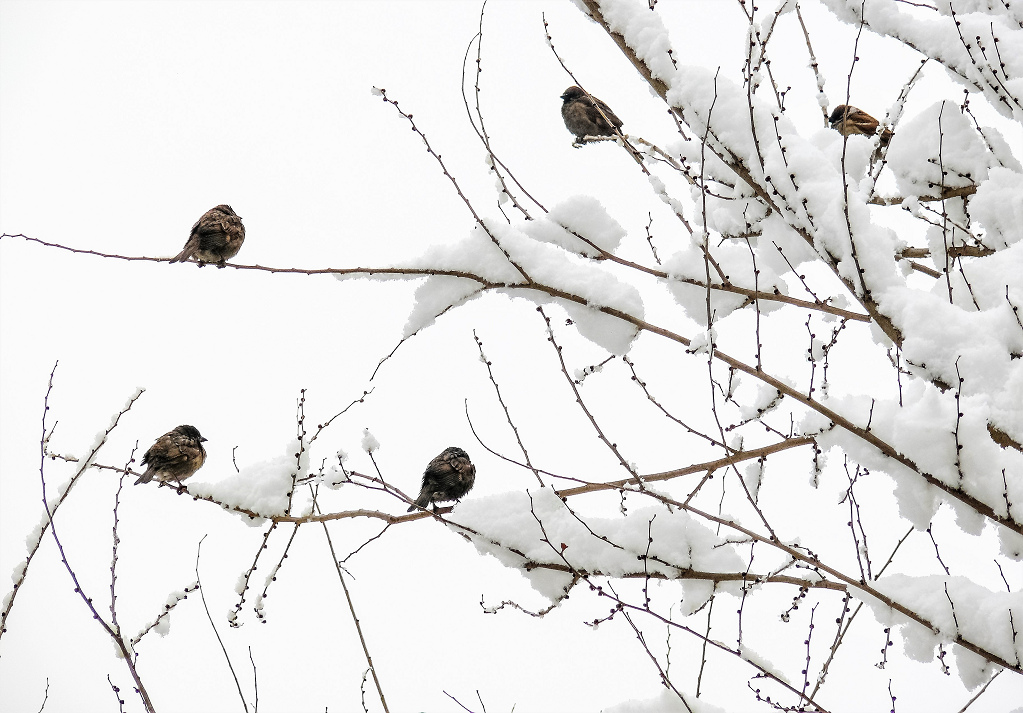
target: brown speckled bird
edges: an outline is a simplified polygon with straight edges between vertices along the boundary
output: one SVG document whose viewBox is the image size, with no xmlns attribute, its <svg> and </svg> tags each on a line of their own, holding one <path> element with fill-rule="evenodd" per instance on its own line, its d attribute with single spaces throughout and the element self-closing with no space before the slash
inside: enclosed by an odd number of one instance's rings
<svg viewBox="0 0 1023 713">
<path fill-rule="evenodd" d="M 175 481 L 179 484 L 184 480 L 193 475 L 204 463 L 207 455 L 201 443 L 206 441 L 195 427 L 190 425 L 181 425 L 158 438 L 143 456 L 142 465 L 148 465 L 147 470 L 140 476 L 135 485 L 149 482 L 155 479 L 161 482 Z"/>
<path fill-rule="evenodd" d="M 570 86 L 561 96 L 563 103 L 561 112 L 566 126 L 576 137 L 576 143 L 585 143 L 584 136 L 615 136 L 615 129 L 620 129 L 623 123 L 604 102 L 594 97 L 588 97 L 584 91 L 577 86 Z"/>
<path fill-rule="evenodd" d="M 415 503 L 408 509 L 409 513 L 417 508 L 425 508 L 433 502 L 436 510 L 436 502 L 458 500 L 473 488 L 475 477 L 475 467 L 471 462 L 467 453 L 458 447 L 448 447 L 429 463 L 423 475 L 421 491 Z"/>
<path fill-rule="evenodd" d="M 876 134 L 879 123 L 875 118 L 855 106 L 841 104 L 835 108 L 829 118 L 831 128 L 846 136 L 857 134 L 872 136 Z M 884 147 L 888 145 L 893 135 L 892 131 L 888 129 L 883 129 L 880 136 L 880 146 Z"/>
<path fill-rule="evenodd" d="M 226 261 L 238 253 L 245 239 L 245 229 L 241 219 L 229 205 L 221 204 L 207 211 L 193 226 L 183 249 L 178 255 L 171 259 L 170 263 L 181 262 L 195 257 L 201 266 L 206 263 L 218 263 L 218 267 L 223 267 Z"/>
</svg>

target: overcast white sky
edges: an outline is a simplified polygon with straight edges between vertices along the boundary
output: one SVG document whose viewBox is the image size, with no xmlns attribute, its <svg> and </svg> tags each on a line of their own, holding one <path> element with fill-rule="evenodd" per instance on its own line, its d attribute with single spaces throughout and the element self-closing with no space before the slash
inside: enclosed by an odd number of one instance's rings
<svg viewBox="0 0 1023 713">
<path fill-rule="evenodd" d="M 499 216 L 482 149 L 471 131 L 459 91 L 463 56 L 479 22 L 479 2 L 270 2 L 0 2 L 0 230 L 81 248 L 127 255 L 173 256 L 198 216 L 217 203 L 231 203 L 248 229 L 239 263 L 311 268 L 382 265 L 466 236 L 473 219 L 406 123 L 369 90 L 378 85 L 410 112 L 479 211 Z M 372 471 L 358 444 L 366 426 L 381 440 L 377 463 L 400 488 L 414 492 L 424 464 L 447 445 L 464 446 L 478 466 L 477 496 L 530 487 L 533 477 L 484 453 L 465 422 L 466 398 L 477 428 L 506 450 L 512 445 L 471 336 L 475 327 L 499 373 L 533 373 L 534 390 L 511 393 L 535 434 L 566 433 L 532 443 L 537 459 L 557 471 L 590 461 L 592 454 L 558 449 L 580 427 L 577 415 L 532 398 L 562 388 L 532 308 L 495 296 L 450 316 L 401 348 L 371 385 L 372 368 L 398 341 L 415 284 L 362 282 L 95 258 L 4 237 L 0 247 L 0 576 L 24 557 L 24 537 L 39 520 L 38 440 L 46 377 L 60 360 L 48 419 L 59 422 L 51 448 L 79 456 L 138 386 L 146 389 L 98 460 L 122 465 L 137 440 L 139 457 L 156 437 L 180 423 L 193 423 L 208 439 L 209 460 L 195 480 L 216 480 L 233 473 L 232 448 L 240 466 L 278 456 L 295 435 L 295 398 L 306 387 L 308 422 L 321 423 L 375 384 L 373 396 L 333 425 L 324 440 L 352 454 L 352 468 Z M 490 711 L 589 710 L 660 691 L 655 673 L 624 626 L 588 629 L 580 622 L 605 613 L 572 601 L 543 621 L 510 612 L 484 616 L 479 601 L 543 605 L 525 581 L 428 520 L 389 533 L 351 561 L 353 594 L 392 710 L 456 710 L 445 690 L 468 704 L 479 692 Z M 561 92 L 571 83 L 543 40 L 543 13 L 559 51 L 589 90 L 609 103 L 633 134 L 668 142 L 674 125 L 609 38 L 568 2 L 513 0 L 488 4 L 483 43 L 483 108 L 495 151 L 547 207 L 575 194 L 596 194 L 631 235 L 643 235 L 651 204 L 648 185 L 624 153 L 607 144 L 575 150 L 559 116 Z M 236 662 L 253 646 L 262 710 L 357 710 L 364 662 L 319 530 L 300 529 L 297 555 L 288 559 L 267 601 L 268 624 L 258 624 L 247 608 L 242 630 L 226 632 Z M 127 692 L 130 678 L 62 572 L 49 539 L 21 591 L 0 649 L 0 707 L 37 711 L 49 678 L 48 711 L 114 711 L 107 673 Z M 261 532 L 209 505 L 175 497 L 165 489 L 128 487 L 120 508 L 120 618 L 129 631 L 158 611 L 168 593 L 192 581 L 196 546 L 204 533 L 202 576 L 211 611 L 223 635 L 236 579 L 255 556 Z M 169 637 L 141 644 L 139 666 L 159 710 L 236 710 L 241 706 L 195 594 L 176 611 Z M 96 601 L 107 600 L 114 478 L 91 472 L 57 520 L 69 555 Z M 740 76 L 745 25 L 736 2 L 660 2 L 682 61 Z M 855 103 L 882 115 L 917 62 L 865 34 L 852 90 Z M 790 15 L 775 43 L 775 73 L 791 86 L 789 115 L 810 133 L 822 125 L 800 33 Z M 806 9 L 831 97 L 843 100 L 854 35 L 812 6 Z M 332 531 L 345 555 L 376 530 L 373 524 L 350 522 Z M 920 107 L 940 96 L 961 99 L 936 72 L 918 88 Z M 644 471 L 672 467 L 678 460 L 669 449 L 642 454 Z M 1006 709 L 1023 688 L 1005 680 L 987 699 Z M 69 474 L 54 463 L 46 473 L 51 489 Z M 573 341 L 581 362 L 601 351 Z M 954 682 L 917 700 L 941 701 Z M 711 681 L 720 690 L 747 684 L 744 679 Z"/>
</svg>

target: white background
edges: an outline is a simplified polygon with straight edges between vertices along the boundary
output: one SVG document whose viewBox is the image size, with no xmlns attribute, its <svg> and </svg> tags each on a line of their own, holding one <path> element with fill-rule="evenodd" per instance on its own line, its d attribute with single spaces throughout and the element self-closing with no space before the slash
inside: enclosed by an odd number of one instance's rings
<svg viewBox="0 0 1023 713">
<path fill-rule="evenodd" d="M 199 214 L 227 202 L 244 218 L 248 236 L 238 263 L 316 268 L 386 265 L 467 235 L 473 218 L 407 124 L 369 89 L 382 86 L 421 127 L 479 213 L 499 217 L 483 150 L 470 129 L 460 92 L 463 55 L 480 22 L 478 2 L 322 3 L 1 3 L 0 8 L 0 229 L 66 245 L 124 255 L 172 256 Z M 505 389 L 540 465 L 595 480 L 622 477 L 605 456 L 562 447 L 592 439 L 566 398 L 533 306 L 496 296 L 474 303 L 402 346 L 371 384 L 372 369 L 398 342 L 415 283 L 359 281 L 100 259 L 4 237 L 0 255 L 0 574 L 12 572 L 41 513 L 38 446 L 46 378 L 59 359 L 48 423 L 59 421 L 51 448 L 79 456 L 138 386 L 146 390 L 97 460 L 120 466 L 178 423 L 194 423 L 208 439 L 209 460 L 194 480 L 217 480 L 233 473 L 232 448 L 240 466 L 281 455 L 295 435 L 296 398 L 306 387 L 309 424 L 321 423 L 373 386 L 374 394 L 326 431 L 321 458 L 343 448 L 357 471 L 373 472 L 359 444 L 365 426 L 382 442 L 376 460 L 390 481 L 413 493 L 424 464 L 448 444 L 466 447 L 479 469 L 475 497 L 536 485 L 532 475 L 486 454 L 465 421 L 466 398 L 478 432 L 505 453 L 515 451 L 471 335 L 476 328 L 499 375 L 531 382 L 531 390 Z M 590 710 L 661 690 L 654 671 L 624 624 L 591 630 L 581 622 L 607 613 L 603 604 L 571 600 L 542 621 L 509 611 L 485 616 L 479 601 L 545 605 L 522 579 L 428 520 L 394 529 L 350 561 L 351 589 L 392 710 L 457 710 L 443 690 L 472 707 L 478 689 L 489 711 Z M 248 647 L 258 666 L 261 710 L 357 710 L 364 661 L 319 528 L 302 528 L 267 601 L 268 624 L 256 623 L 247 602 L 241 630 L 228 631 L 223 616 L 235 604 L 234 584 L 256 553 L 262 533 L 214 507 L 128 482 L 120 506 L 119 616 L 130 632 L 158 613 L 168 593 L 192 581 L 197 544 L 204 534 L 202 573 L 208 604 L 248 688 Z M 560 53 L 585 86 L 612 106 L 630 132 L 660 144 L 671 140 L 674 124 L 609 38 L 569 3 L 514 1 L 488 5 L 483 40 L 482 107 L 495 152 L 547 208 L 574 194 L 594 194 L 626 229 L 633 254 L 643 256 L 650 188 L 625 153 L 608 144 L 575 150 L 559 116 L 561 92 L 572 83 L 544 42 L 543 13 Z M 0 704 L 6 711 L 37 710 L 49 680 L 48 711 L 114 711 L 108 673 L 136 711 L 126 670 L 76 594 L 48 536 L 16 602 L 0 651 Z M 237 710 L 241 705 L 196 593 L 178 607 L 167 639 L 150 635 L 139 647 L 139 668 L 158 710 Z M 58 518 L 59 533 L 88 593 L 107 611 L 114 475 L 93 471 L 74 491 Z M 715 67 L 737 82 L 742 63 L 746 22 L 735 2 L 660 2 L 671 31 L 680 62 Z M 864 34 L 852 86 L 853 102 L 881 116 L 918 63 L 911 54 Z M 791 118 L 810 133 L 823 127 L 801 33 L 790 14 L 772 43 Z M 805 9 L 833 105 L 843 101 L 854 33 L 811 7 Z M 878 675 L 898 681 L 910 711 L 966 700 L 955 678 L 928 691 L 914 689 L 914 664 L 904 663 Z M 984 696 L 985 710 L 1001 711 L 1023 699 L 1023 685 L 1008 673 Z M 962 95 L 934 68 L 913 96 L 918 106 Z M 342 557 L 377 531 L 376 524 L 350 521 L 331 530 Z M 635 456 L 648 472 L 694 460 L 657 446 Z M 834 682 L 876 711 L 891 705 L 883 687 Z M 709 675 L 712 700 L 727 706 L 730 689 L 746 689 L 746 676 Z M 46 483 L 52 489 L 72 471 L 49 462 Z M 654 230 L 668 244 L 679 232 L 665 217 Z M 576 367 L 601 352 L 580 342 Z M 380 499 L 374 506 L 401 513 L 400 503 Z"/>
</svg>

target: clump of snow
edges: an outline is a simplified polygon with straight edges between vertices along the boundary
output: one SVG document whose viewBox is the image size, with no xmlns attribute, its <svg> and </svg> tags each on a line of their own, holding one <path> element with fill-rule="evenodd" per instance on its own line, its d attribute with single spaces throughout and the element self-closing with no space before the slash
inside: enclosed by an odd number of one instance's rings
<svg viewBox="0 0 1023 713">
<path fill-rule="evenodd" d="M 905 641 L 907 655 L 922 662 L 932 660 L 936 644 L 952 642 L 957 636 L 1008 661 L 1017 661 L 1023 654 L 1023 642 L 1014 641 L 1011 627 L 1006 626 L 1010 616 L 1017 622 L 1023 615 L 1023 592 L 991 591 L 963 577 L 941 575 L 917 576 L 894 574 L 878 579 L 874 585 L 877 590 L 909 609 L 920 614 L 936 628 L 936 633 L 916 622 L 909 622 L 901 615 L 895 615 Z M 991 664 L 980 657 L 959 658 L 957 646 L 957 660 L 968 665 L 959 667 L 960 677 L 968 688 L 974 688 L 989 677 Z M 871 597 L 866 600 L 880 621 L 891 610 L 881 601 Z"/>
<path fill-rule="evenodd" d="M 1001 554 L 1017 562 L 1023 560 L 1023 536 L 1002 526 L 998 526 L 998 531 Z"/>
<path fill-rule="evenodd" d="M 764 462 L 759 460 L 755 460 L 745 466 L 742 472 L 743 481 L 754 502 L 758 501 L 759 491 L 761 486 L 764 473 Z"/>
<path fill-rule="evenodd" d="M 495 555 L 504 565 L 521 570 L 535 589 L 553 601 L 559 601 L 572 580 L 572 572 L 533 566 L 537 563 L 601 573 L 614 577 L 646 572 L 662 574 L 669 578 L 678 578 L 686 571 L 725 572 L 743 569 L 742 559 L 724 539 L 683 511 L 669 512 L 664 506 L 632 510 L 625 516 L 613 519 L 585 517 L 589 530 L 578 520 L 551 488 L 542 488 L 524 493 L 516 492 L 468 500 L 458 505 L 450 519 L 475 531 L 466 533 L 480 552 Z M 648 531 L 653 538 L 645 568 L 641 557 L 647 553 Z"/>
<path fill-rule="evenodd" d="M 402 338 L 408 337 L 433 324 L 438 316 L 452 308 L 469 301 L 482 292 L 480 283 L 474 280 L 460 277 L 433 276 L 418 287 L 415 294 L 415 303 L 403 329 Z"/>
<path fill-rule="evenodd" d="M 960 678 L 968 690 L 974 690 L 991 679 L 993 672 L 1003 670 L 982 657 L 960 646 L 955 646 L 953 650 L 956 663 L 956 668 Z"/>
<path fill-rule="evenodd" d="M 774 387 L 769 384 L 760 383 L 756 387 L 756 394 L 751 398 L 746 398 L 741 401 L 740 415 L 743 420 L 749 420 L 759 417 L 779 403 L 781 396 L 780 392 Z M 808 425 L 804 423 L 804 428 Z"/>
<path fill-rule="evenodd" d="M 621 2 L 609 2 L 605 0 L 599 3 L 603 18 L 611 29 L 625 36 L 630 47 L 634 49 L 655 77 L 667 81 L 676 71 L 668 51 L 672 49 L 668 33 L 658 13 L 650 11 L 646 3 Z"/>
<path fill-rule="evenodd" d="M 367 454 L 371 454 L 380 448 L 380 443 L 367 427 L 363 431 L 363 436 L 361 442 L 361 447 Z"/>
<path fill-rule="evenodd" d="M 948 503 L 954 513 L 957 526 L 964 532 L 971 535 L 977 536 L 981 535 L 987 523 L 986 518 L 971 507 L 960 501 L 950 499 Z"/>
<path fill-rule="evenodd" d="M 675 300 L 683 309 L 688 317 L 706 327 L 708 290 L 705 286 L 708 274 L 705 255 L 697 245 L 692 244 L 668 257 L 663 264 L 668 276 L 664 283 Z M 771 265 L 757 263 L 758 272 L 755 276 L 749 247 L 737 241 L 716 246 L 713 252 L 714 259 L 722 269 L 730 284 L 761 292 L 787 294 L 787 286 Z M 711 289 L 710 294 L 711 310 L 715 320 L 722 319 L 745 304 L 748 299 L 746 295 Z M 760 305 L 761 313 L 769 313 L 781 307 L 781 303 L 762 299 Z M 710 280 L 712 285 L 724 284 L 713 265 L 710 269 Z"/>
<path fill-rule="evenodd" d="M 915 622 L 901 618 L 899 630 L 902 637 L 903 651 L 910 660 L 928 664 L 934 660 L 937 647 L 943 642 L 943 637 L 939 632 L 935 632 Z"/>
<path fill-rule="evenodd" d="M 687 617 L 695 613 L 705 605 L 712 597 L 716 590 L 714 581 L 707 580 L 685 579 L 680 582 L 682 593 L 679 605 L 681 616 Z"/>
<path fill-rule="evenodd" d="M 990 421 L 1019 441 L 1023 440 L 1023 402 L 1017 397 L 1023 387 L 1023 361 L 1011 356 L 1023 352 L 1023 335 L 1006 295 L 1013 304 L 1023 303 L 1023 293 L 1008 287 L 1018 281 L 1018 275 L 1023 273 L 1023 245 L 1018 244 L 971 264 L 973 295 L 966 297 L 968 305 L 949 304 L 942 285 L 936 285 L 932 295 L 904 289 L 887 291 L 880 301 L 883 310 L 899 325 L 907 325 L 903 350 L 905 359 L 921 377 L 955 386 L 963 377 L 962 396 L 971 400 L 973 428 L 985 430 Z M 1021 464 L 1017 460 L 1014 465 L 1003 463 L 1012 472 L 1020 472 Z M 927 421 L 935 415 L 922 410 L 919 415 Z M 1001 490 L 1001 475 L 991 487 Z M 954 393 L 949 391 L 939 399 L 947 401 Z M 956 409 L 955 405 L 945 405 L 942 410 Z M 946 428 L 952 426 L 946 416 L 944 423 Z"/>
<path fill-rule="evenodd" d="M 583 336 L 615 354 L 626 353 L 639 330 L 628 318 L 644 319 L 644 307 L 640 292 L 634 287 L 618 279 L 610 270 L 567 249 L 583 251 L 583 243 L 553 222 L 527 221 L 519 226 L 489 220 L 474 227 L 467 239 L 453 245 L 431 247 L 419 258 L 398 267 L 412 271 L 423 270 L 428 276 L 415 295 L 416 302 L 403 331 L 406 337 L 429 325 L 442 313 L 482 294 L 485 288 L 501 291 L 542 304 L 555 300 L 569 311 Z M 606 249 L 616 247 L 622 229 L 596 203 L 574 198 L 558 214 L 567 223 L 587 232 L 589 238 Z M 366 277 L 370 275 L 341 276 L 341 278 Z"/>
<path fill-rule="evenodd" d="M 991 169 L 989 179 L 981 184 L 969 204 L 969 212 L 972 217 L 983 225 L 986 231 L 985 244 L 998 250 L 1020 242 L 1023 237 L 1023 202 L 1020 198 L 1023 194 L 1023 174 L 1006 168 L 996 167 Z"/>
<path fill-rule="evenodd" d="M 24 559 L 16 565 L 12 571 L 11 576 L 11 580 L 16 583 L 20 581 L 23 577 L 28 565 L 27 559 Z"/>
<path fill-rule="evenodd" d="M 604 364 L 597 364 L 581 368 L 573 369 L 573 379 L 578 383 L 582 383 L 587 378 L 592 375 L 603 371 Z"/>
<path fill-rule="evenodd" d="M 25 541 L 26 547 L 30 552 L 37 546 L 43 535 L 45 528 L 49 525 L 50 517 L 44 514 L 41 518 L 40 522 L 33 527 L 26 536 Z"/>
<path fill-rule="evenodd" d="M 790 263 L 796 268 L 808 262 L 819 261 L 819 255 L 815 252 L 814 247 L 793 230 L 779 214 L 773 213 L 760 223 L 763 233 L 759 244 L 767 248 L 758 251 L 758 267 L 768 267 L 776 274 L 782 275 L 791 273 Z M 783 281 L 777 280 L 770 287 L 777 287 L 782 294 L 789 294 Z M 836 305 L 842 307 L 847 305 Z"/>
<path fill-rule="evenodd" d="M 712 344 L 714 344 L 715 330 L 711 328 L 695 334 L 691 339 L 686 351 L 692 354 L 704 354 L 709 353 Z"/>
<path fill-rule="evenodd" d="M 814 133 L 808 139 L 827 159 L 828 164 L 834 171 L 841 171 L 844 151 L 845 169 L 850 181 L 857 183 L 867 175 L 871 156 L 877 142 L 875 136 L 861 135 L 853 135 L 846 137 L 834 129 L 828 128 Z M 799 165 L 799 179 L 802 186 L 806 181 L 806 174 Z"/>
<path fill-rule="evenodd" d="M 495 223 L 487 227 L 516 264 L 520 266 L 533 281 L 582 298 L 590 305 L 610 307 L 641 319 L 644 315 L 642 297 L 635 287 L 622 282 L 603 266 L 579 258 L 564 250 L 548 244 L 536 242 L 514 226 Z"/>
<path fill-rule="evenodd" d="M 980 131 L 992 153 L 993 160 L 1002 167 L 1009 169 L 1018 173 L 1023 171 L 1023 165 L 1013 154 L 1011 148 L 999 130 L 986 126 L 980 127 Z"/>
<path fill-rule="evenodd" d="M 772 674 L 782 681 L 791 682 L 781 670 L 776 668 L 771 662 L 758 652 L 751 649 L 746 644 L 740 644 L 739 651 L 742 658 L 753 663 L 760 668 Z"/>
<path fill-rule="evenodd" d="M 706 701 L 706 695 L 697 699 L 695 695 L 681 691 L 685 697 L 684 703 L 675 692 L 666 688 L 653 698 L 645 700 L 630 700 L 603 708 L 603 713 L 724 713 L 725 710 Z M 679 684 L 675 681 L 675 688 L 679 689 Z"/>
<path fill-rule="evenodd" d="M 957 405 L 953 391 L 942 393 L 937 387 L 922 380 L 915 380 L 904 386 L 902 406 L 895 400 L 872 401 L 862 395 L 823 399 L 824 405 L 849 417 L 855 423 L 865 427 L 869 417 L 870 431 L 916 465 L 915 469 L 886 456 L 859 436 L 843 429 L 831 429 L 817 438 L 822 450 L 837 445 L 866 467 L 888 473 L 896 482 L 895 493 L 900 513 L 920 529 L 926 528 L 945 495 L 920 477 L 925 473 L 989 505 L 995 512 L 1004 513 L 1006 496 L 1013 504 L 1023 498 L 1023 482 L 1017 477 L 1002 478 L 1002 468 L 1011 476 L 1023 471 L 1023 456 L 1014 450 L 1002 448 L 992 441 L 987 430 L 990 402 L 986 396 L 964 394 Z M 967 532 L 980 530 L 980 523 L 963 512 L 958 521 Z M 809 432 L 820 419 L 810 415 L 802 424 L 803 432 Z M 958 468 L 956 464 L 957 443 L 954 433 L 959 428 Z"/>
<path fill-rule="evenodd" d="M 571 233 L 576 233 L 606 252 L 614 253 L 626 233 L 623 227 L 609 215 L 601 203 L 594 198 L 587 196 L 573 196 L 553 207 L 545 218 L 527 222 L 522 228 L 524 233 L 535 239 L 559 245 L 567 250 L 585 256 L 595 257 L 599 252 Z"/>
<path fill-rule="evenodd" d="M 638 328 L 627 322 L 593 308 L 568 300 L 558 299 L 553 301 L 561 306 L 568 313 L 580 335 L 616 355 L 622 355 L 628 352 L 638 333 Z M 539 303 L 542 300 L 533 300 Z"/>
<path fill-rule="evenodd" d="M 942 187 L 960 187 L 986 180 L 990 161 L 988 152 L 970 122 L 953 102 L 943 101 L 933 105 L 905 124 L 893 138 L 887 154 L 888 164 L 895 176 L 899 192 L 904 195 L 930 196 L 939 194 Z"/>
<path fill-rule="evenodd" d="M 455 271 L 480 277 L 489 282 L 498 284 L 522 282 L 522 274 L 509 261 L 499 242 L 495 241 L 484 227 L 476 225 L 462 241 L 450 244 L 433 245 L 428 248 L 418 257 L 399 263 L 396 267 L 418 268 L 451 271 Z M 490 225 L 485 220 L 488 230 Z"/>
<path fill-rule="evenodd" d="M 170 616 L 163 616 L 156 624 L 152 630 L 164 638 L 169 632 L 170 628 Z"/>
<path fill-rule="evenodd" d="M 188 482 L 189 493 L 204 497 L 209 497 L 227 506 L 248 510 L 267 518 L 284 514 L 288 505 L 288 498 L 297 470 L 295 454 L 298 450 L 297 442 L 292 441 L 282 454 L 269 460 L 243 467 L 240 472 L 216 482 Z"/>
</svg>

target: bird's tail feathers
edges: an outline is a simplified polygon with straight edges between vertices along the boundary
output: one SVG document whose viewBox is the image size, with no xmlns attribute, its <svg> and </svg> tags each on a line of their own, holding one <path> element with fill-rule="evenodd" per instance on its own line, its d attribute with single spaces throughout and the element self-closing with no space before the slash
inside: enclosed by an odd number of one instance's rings
<svg viewBox="0 0 1023 713">
<path fill-rule="evenodd" d="M 409 508 L 407 512 L 411 512 L 417 508 L 421 508 L 425 509 L 430 503 L 432 500 L 432 492 L 423 492 L 418 497 L 414 505 Z"/>
<path fill-rule="evenodd" d="M 148 469 L 145 473 L 141 474 L 139 478 L 135 483 L 135 485 L 147 483 L 153 480 L 153 476 Z"/>
<path fill-rule="evenodd" d="M 169 264 L 177 263 L 186 261 L 194 256 L 196 248 L 186 244 L 186 247 L 177 255 L 169 260 Z"/>
</svg>

